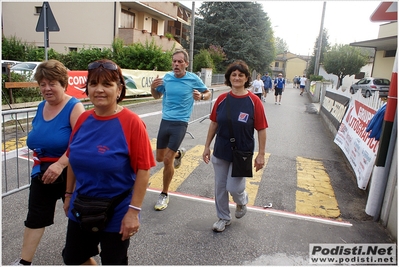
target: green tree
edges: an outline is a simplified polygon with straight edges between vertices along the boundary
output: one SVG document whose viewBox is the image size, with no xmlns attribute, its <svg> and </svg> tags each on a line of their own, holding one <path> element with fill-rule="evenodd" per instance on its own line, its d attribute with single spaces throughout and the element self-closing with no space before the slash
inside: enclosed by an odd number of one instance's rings
<svg viewBox="0 0 399 267">
<path fill-rule="evenodd" d="M 196 16 L 194 53 L 198 53 L 202 49 L 208 49 L 211 45 L 220 46 L 226 55 L 227 60 L 223 61 L 223 69 L 232 62 L 239 59 L 243 60 L 248 64 L 251 69 L 255 69 L 261 72 L 267 69 L 275 57 L 275 50 L 273 34 L 269 18 L 263 10 L 261 5 L 255 2 L 224 2 L 203 2 L 199 9 L 198 19 Z"/>
<path fill-rule="evenodd" d="M 314 74 L 316 58 L 318 46 L 318 43 L 319 37 L 317 37 L 315 43 L 312 56 L 309 62 L 308 68 L 306 74 L 307 77 L 309 77 Z M 323 29 L 322 42 L 322 46 L 320 58 L 320 64 L 323 63 L 325 53 L 330 49 L 330 45 L 328 40 L 329 36 L 328 35 L 328 31 L 325 29 Z"/>
<path fill-rule="evenodd" d="M 199 53 L 194 56 L 193 63 L 193 70 L 194 72 L 201 71 L 201 68 L 212 68 L 212 72 L 215 73 L 216 71 L 215 66 L 209 51 L 205 49 L 201 49 Z"/>
<path fill-rule="evenodd" d="M 348 75 L 354 75 L 360 72 L 361 67 L 365 66 L 367 64 L 368 58 L 359 48 L 348 45 L 335 45 L 331 50 L 326 53 L 323 62 L 324 67 L 327 73 L 336 75 L 338 78 L 337 88 L 341 87 L 343 78 Z"/>
<path fill-rule="evenodd" d="M 282 38 L 276 37 L 275 40 L 276 53 L 277 55 L 285 53 L 283 52 L 285 51 L 289 51 L 289 48 L 287 44 Z"/>
</svg>

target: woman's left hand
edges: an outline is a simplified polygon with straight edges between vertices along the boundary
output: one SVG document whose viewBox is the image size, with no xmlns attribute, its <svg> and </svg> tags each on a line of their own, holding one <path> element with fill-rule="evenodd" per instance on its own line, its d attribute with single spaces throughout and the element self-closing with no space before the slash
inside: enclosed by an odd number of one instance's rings
<svg viewBox="0 0 399 267">
<path fill-rule="evenodd" d="M 256 158 L 255 157 L 254 165 L 256 172 L 263 168 L 265 163 L 264 155 L 258 154 Z"/>
<path fill-rule="evenodd" d="M 54 163 L 50 165 L 43 175 L 42 178 L 42 182 L 45 184 L 50 184 L 56 181 L 57 179 L 61 174 L 64 169 L 65 166 L 64 166 L 58 162 L 54 162 Z"/>
<path fill-rule="evenodd" d="M 119 233 L 122 234 L 122 241 L 129 239 L 131 237 L 138 232 L 140 225 L 138 212 L 131 209 L 129 209 L 127 213 L 125 215 L 121 223 L 121 228 Z"/>
</svg>

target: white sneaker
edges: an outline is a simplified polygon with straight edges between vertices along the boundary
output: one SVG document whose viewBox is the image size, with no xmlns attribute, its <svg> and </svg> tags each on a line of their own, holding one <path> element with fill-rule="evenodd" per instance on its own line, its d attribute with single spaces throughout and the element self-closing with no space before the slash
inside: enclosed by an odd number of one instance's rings
<svg viewBox="0 0 399 267">
<path fill-rule="evenodd" d="M 19 258 L 17 259 L 9 265 L 16 266 L 20 266 L 18 265 L 23 266 L 23 265 L 24 264 L 20 263 L 21 258 Z M 32 264 L 33 263 L 29 264 L 32 265 Z"/>
<path fill-rule="evenodd" d="M 166 194 L 161 193 L 159 196 L 158 200 L 154 207 L 156 211 L 157 210 L 160 211 L 166 209 L 168 205 L 169 201 L 169 195 L 164 195 Z"/>
<path fill-rule="evenodd" d="M 279 102 L 279 105 L 281 105 L 281 102 Z"/>
<path fill-rule="evenodd" d="M 230 220 L 220 219 L 218 221 L 213 224 L 212 230 L 216 232 L 221 232 L 225 230 L 225 226 L 227 226 L 231 224 L 231 221 Z"/>
</svg>

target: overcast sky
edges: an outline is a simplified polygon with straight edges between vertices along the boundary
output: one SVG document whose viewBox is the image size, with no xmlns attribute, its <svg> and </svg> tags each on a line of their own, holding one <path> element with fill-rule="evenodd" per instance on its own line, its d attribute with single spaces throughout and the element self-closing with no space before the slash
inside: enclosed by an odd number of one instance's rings
<svg viewBox="0 0 399 267">
<path fill-rule="evenodd" d="M 290 52 L 296 54 L 305 55 L 312 54 L 315 41 L 319 34 L 323 8 L 323 1 L 300 1 L 257 1 L 263 6 L 263 10 L 269 17 L 276 36 L 282 38 L 287 44 Z M 379 25 L 387 22 L 371 22 L 370 17 L 382 1 L 326 1 L 326 6 L 324 20 L 324 28 L 328 30 L 330 44 L 348 44 L 353 42 L 364 41 L 378 38 Z M 183 4 L 191 9 L 192 7 L 192 1 L 179 1 Z M 203 1 L 195 1 L 195 8 L 199 8 Z"/>
</svg>

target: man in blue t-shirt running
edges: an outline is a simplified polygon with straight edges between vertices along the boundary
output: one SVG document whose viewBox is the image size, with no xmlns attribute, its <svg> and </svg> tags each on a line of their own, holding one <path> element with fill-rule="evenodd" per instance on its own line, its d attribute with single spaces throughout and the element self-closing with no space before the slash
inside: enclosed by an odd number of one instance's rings
<svg viewBox="0 0 399 267">
<path fill-rule="evenodd" d="M 167 208 L 169 201 L 168 189 L 174 174 L 174 170 L 180 167 L 182 158 L 185 154 L 186 150 L 180 147 L 186 133 L 190 117 L 193 109 L 194 101 L 204 100 L 208 100 L 212 95 L 200 78 L 194 73 L 185 71 L 189 64 L 189 58 L 188 53 L 184 50 L 176 50 L 172 56 L 172 71 L 166 73 L 163 78 L 156 77 L 151 85 L 151 94 L 156 100 L 163 96 L 162 103 L 162 118 L 157 138 L 156 153 L 156 162 L 164 162 L 163 179 L 163 187 L 157 202 L 154 206 L 155 210 L 163 210 Z"/>
<path fill-rule="evenodd" d="M 277 78 L 274 80 L 274 84 L 275 94 L 274 92 L 275 98 L 275 105 L 277 105 L 277 102 L 280 106 L 281 104 L 281 99 L 283 90 L 284 92 L 285 86 L 285 80 L 282 76 L 282 73 L 279 73 Z"/>
</svg>

